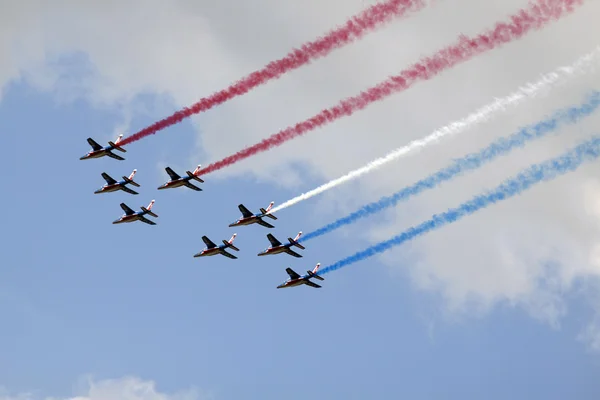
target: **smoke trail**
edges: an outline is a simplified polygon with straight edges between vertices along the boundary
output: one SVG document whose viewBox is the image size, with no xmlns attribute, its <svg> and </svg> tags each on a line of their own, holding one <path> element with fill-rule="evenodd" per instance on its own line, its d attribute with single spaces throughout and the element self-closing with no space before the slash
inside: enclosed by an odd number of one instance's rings
<svg viewBox="0 0 600 400">
<path fill-rule="evenodd" d="M 447 69 L 474 56 L 519 38 L 531 30 L 541 28 L 551 21 L 573 11 L 574 6 L 581 4 L 583 0 L 539 0 L 537 4 L 533 4 L 527 9 L 523 9 L 511 16 L 510 23 L 497 23 L 493 29 L 473 38 L 461 36 L 456 44 L 449 46 L 430 57 L 426 58 L 395 76 L 391 77 L 382 83 L 367 90 L 354 97 L 348 98 L 344 100 L 336 106 L 326 109 L 309 119 L 283 130 L 256 144 L 246 148 L 217 162 L 210 164 L 198 173 L 202 175 L 215 171 L 261 152 L 280 145 L 303 134 L 342 117 L 350 115 L 374 102 L 381 100 L 392 94 L 407 89 L 420 80 L 427 80 Z"/>
<path fill-rule="evenodd" d="M 421 193 L 426 190 L 431 189 L 444 182 L 448 181 L 464 172 L 476 169 L 500 156 L 505 155 L 517 147 L 522 147 L 529 142 L 543 137 L 559 128 L 562 123 L 576 123 L 593 113 L 600 105 L 600 92 L 594 90 L 585 102 L 578 106 L 556 111 L 553 116 L 534 125 L 526 127 L 511 136 L 498 139 L 488 146 L 478 152 L 469 154 L 462 158 L 455 161 L 449 166 L 410 186 L 406 187 L 392 195 L 384 197 L 377 201 L 364 206 L 358 210 L 325 226 L 307 234 L 298 241 L 302 242 L 320 236 L 346 225 L 395 205 L 399 202 Z"/>
<path fill-rule="evenodd" d="M 227 88 L 202 99 L 196 103 L 179 111 L 124 139 L 120 144 L 125 145 L 157 132 L 178 123 L 191 116 L 208 110 L 231 99 L 244 94 L 252 89 L 279 77 L 285 73 L 307 64 L 314 60 L 325 56 L 336 49 L 353 42 L 368 33 L 389 22 L 394 18 L 403 16 L 410 11 L 417 11 L 425 6 L 424 0 L 387 0 L 381 3 L 376 4 L 349 19 L 343 26 L 331 31 L 324 36 L 314 41 L 302 45 L 300 49 L 295 49 L 279 60 L 271 62 L 261 69 L 252 73 L 233 84 Z"/>
<path fill-rule="evenodd" d="M 599 61 L 600 55 L 600 46 L 593 51 L 580 58 L 570 66 L 560 68 L 541 77 L 537 82 L 528 84 L 506 97 L 498 99 L 491 104 L 484 106 L 473 113 L 462 119 L 451 123 L 437 130 L 424 138 L 415 140 L 404 146 L 396 149 L 384 156 L 370 162 L 366 165 L 350 172 L 345 175 L 330 181 L 314 189 L 289 200 L 274 208 L 271 212 L 276 212 L 313 197 L 335 187 L 373 171 L 401 157 L 435 143 L 448 136 L 459 133 L 479 123 L 486 121 L 500 111 L 506 111 L 508 107 L 518 105 L 521 101 L 536 96 L 541 90 L 564 82 L 575 75 L 586 72 L 588 68 Z"/>
<path fill-rule="evenodd" d="M 581 144 L 560 156 L 540 164 L 535 164 L 511 179 L 507 180 L 495 189 L 484 194 L 479 195 L 455 208 L 449 210 L 405 231 L 389 240 L 381 242 L 364 250 L 328 266 L 321 270 L 320 275 L 333 271 L 375 255 L 429 232 L 445 226 L 488 206 L 518 195 L 537 184 L 544 181 L 548 181 L 566 173 L 575 170 L 584 162 L 596 160 L 600 155 L 600 137 L 596 136 L 590 140 Z"/>
</svg>

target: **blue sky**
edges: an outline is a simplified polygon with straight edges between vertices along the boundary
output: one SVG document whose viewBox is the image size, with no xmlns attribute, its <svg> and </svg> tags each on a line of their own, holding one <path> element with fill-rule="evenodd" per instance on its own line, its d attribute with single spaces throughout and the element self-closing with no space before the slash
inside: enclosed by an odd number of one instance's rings
<svg viewBox="0 0 600 400">
<path fill-rule="evenodd" d="M 5 213 L 2 243 L 4 258 L 0 289 L 0 313 L 4 322 L 0 342 L 0 372 L 5 386 L 16 392 L 35 390 L 45 395 L 68 396 L 74 380 L 84 373 L 101 379 L 132 375 L 156 380 L 161 391 L 170 392 L 193 386 L 212 392 L 215 398 L 398 398 L 455 398 L 467 396 L 491 398 L 595 398 L 600 392 L 600 383 L 595 377 L 600 369 L 600 360 L 573 339 L 573 329 L 552 330 L 510 307 L 500 307 L 483 318 L 444 322 L 437 312 L 436 298 L 416 293 L 402 280 L 387 280 L 385 268 L 373 259 L 328 276 L 321 291 L 303 287 L 290 290 L 274 290 L 285 277 L 285 265 L 302 272 L 318 261 L 330 262 L 366 245 L 362 241 L 331 235 L 307 243 L 304 259 L 296 260 L 286 255 L 259 258 L 254 255 L 267 245 L 264 227 L 238 227 L 239 261 L 218 257 L 195 259 L 191 256 L 203 247 L 200 235 L 228 239 L 233 229 L 226 226 L 237 216 L 236 202 L 242 201 L 254 209 L 285 194 L 275 187 L 237 179 L 213 183 L 208 176 L 200 194 L 182 189 L 157 192 L 155 157 L 167 145 L 174 159 L 183 156 L 192 131 L 186 124 L 128 147 L 127 160 L 121 163 L 107 159 L 79 162 L 78 157 L 87 151 L 84 138 L 108 131 L 115 116 L 111 110 L 95 110 L 82 103 L 57 107 L 52 98 L 23 85 L 11 85 L 1 105 L 2 147 L 9 150 L 1 160 L 5 187 L 12 188 L 0 201 Z M 134 208 L 144 204 L 155 197 L 159 224 L 154 227 L 137 224 L 114 226 L 109 223 L 121 214 L 118 202 L 125 201 Z M 102 185 L 100 172 L 106 171 L 115 176 L 126 174 L 138 167 L 140 196 L 115 193 L 94 196 L 93 190 Z M 310 203 L 282 212 L 274 233 L 281 237 L 316 227 L 320 221 L 302 214 L 310 212 Z M 573 322 L 583 317 L 583 311 L 569 317 Z M 166 144 L 176 135 L 178 146 Z"/>
<path fill-rule="evenodd" d="M 221 10 L 203 9 L 196 32 L 203 56 L 194 53 L 176 30 L 165 48 L 139 46 L 135 34 L 113 43 L 115 55 L 132 52 L 131 58 L 115 56 L 110 63 L 103 58 L 106 43 L 81 28 L 81 42 L 66 36 L 47 52 L 43 66 L 19 60 L 23 80 L 5 79 L 0 106 L 0 166 L 3 172 L 0 287 L 0 400 L 11 400 L 23 392 L 37 398 L 100 400 L 105 397 L 80 382 L 90 376 L 96 386 L 114 379 L 109 398 L 176 400 L 178 392 L 196 388 L 194 399 L 353 399 L 376 398 L 597 399 L 600 394 L 600 358 L 591 340 L 578 340 L 598 316 L 596 283 L 599 275 L 594 250 L 599 236 L 597 164 L 590 167 L 385 254 L 328 274 L 319 291 L 306 286 L 278 291 L 288 265 L 298 272 L 337 261 L 492 187 L 529 164 L 554 156 L 597 130 L 598 116 L 482 169 L 391 210 L 306 243 L 301 260 L 285 255 L 256 257 L 268 244 L 268 231 L 280 239 L 316 229 L 366 203 L 424 177 L 455 159 L 554 111 L 557 107 L 578 103 L 598 78 L 592 74 L 444 145 L 311 200 L 280 211 L 273 231 L 259 226 L 228 228 L 239 215 L 237 203 L 256 211 L 273 200 L 280 203 L 469 112 L 592 49 L 594 38 L 566 44 L 554 39 L 573 33 L 573 26 L 589 23 L 589 12 L 419 86 L 404 95 L 219 174 L 206 176 L 200 193 L 186 189 L 156 190 L 167 179 L 166 164 L 181 172 L 217 159 L 372 83 L 447 40 L 441 38 L 463 27 L 462 21 L 449 22 L 417 46 L 407 45 L 403 57 L 372 60 L 373 66 L 357 65 L 378 43 L 383 54 L 403 32 L 419 36 L 418 27 L 447 13 L 451 5 L 444 5 L 340 53 L 201 116 L 127 146 L 126 161 L 107 159 L 79 161 L 88 150 L 87 136 L 105 143 L 122 124 L 129 134 L 272 59 L 305 38 L 315 36 L 359 9 L 331 0 L 331 10 L 310 21 L 318 0 L 287 9 L 265 0 L 257 3 L 257 11 L 271 9 L 274 16 L 248 23 L 260 55 L 232 56 L 249 39 L 232 28 L 243 13 L 217 27 Z M 179 23 L 183 34 L 194 13 L 176 8 L 154 31 L 142 23 L 147 18 L 126 7 L 140 36 L 167 32 Z M 239 259 L 191 257 L 203 248 L 202 234 L 218 242 L 238 232 Z M 154 199 L 158 226 L 110 223 L 121 215 L 120 201 L 136 209 Z M 118 178 L 136 168 L 140 196 L 123 193 L 92 194 L 104 184 L 101 171 Z M 139 398 L 130 396 L 128 376 L 157 386 Z M 474 32 L 502 16 L 500 6 L 467 27 Z M 187 55 L 179 63 L 151 62 L 169 49 Z M 91 25 L 104 22 L 101 11 L 72 10 Z M 73 20 L 45 16 L 48 27 Z M 279 26 L 281 41 L 262 41 Z M 501 6 L 514 11 L 520 3 L 512 0 Z M 561 48 L 552 54 L 544 51 L 549 42 Z M 505 62 L 536 53 L 528 62 Z M 296 17 L 284 29 L 278 19 Z M 89 57 L 62 58 L 82 51 Z M 201 70 L 193 84 L 184 79 Z"/>
</svg>

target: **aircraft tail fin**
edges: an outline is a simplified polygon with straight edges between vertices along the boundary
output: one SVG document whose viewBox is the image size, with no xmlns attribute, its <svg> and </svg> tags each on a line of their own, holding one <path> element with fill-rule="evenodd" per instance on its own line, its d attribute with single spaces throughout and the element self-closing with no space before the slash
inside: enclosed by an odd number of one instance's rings
<svg viewBox="0 0 600 400">
<path fill-rule="evenodd" d="M 147 208 L 145 207 L 141 207 L 142 210 L 148 214 L 154 217 L 158 217 L 158 215 L 151 211 L 152 208 L 155 202 L 155 200 L 152 200 L 149 204 Z"/>
<path fill-rule="evenodd" d="M 234 233 L 230 239 L 229 239 L 228 243 L 231 244 L 232 244 L 235 239 L 237 235 L 237 233 Z"/>
<path fill-rule="evenodd" d="M 301 235 L 302 235 L 302 231 L 301 230 L 293 240 L 291 237 L 288 237 L 288 241 L 293 245 L 301 249 L 305 249 L 305 247 L 297 242 Z"/>
<path fill-rule="evenodd" d="M 133 179 L 137 171 L 137 169 L 134 169 L 132 173 L 131 173 L 129 177 L 123 176 L 123 178 L 125 181 L 126 182 L 133 185 L 134 186 L 139 187 L 141 186 L 137 183 L 133 181 Z"/>
<path fill-rule="evenodd" d="M 199 182 L 203 183 L 204 181 L 196 175 L 196 174 L 199 169 L 200 168 L 196 168 L 196 170 L 194 172 L 186 171 L 187 175 L 193 179 Z"/>
<path fill-rule="evenodd" d="M 264 214 L 265 217 L 268 217 L 274 220 L 278 220 L 276 219 L 278 218 L 271 214 L 269 214 L 269 212 L 272 208 L 274 204 L 274 201 L 272 201 L 266 209 L 262 208 L 260 208 L 261 213 Z"/>
<path fill-rule="evenodd" d="M 126 150 L 119 146 L 117 144 L 122 140 L 123 136 L 122 134 L 120 135 L 119 135 L 115 142 L 110 141 L 108 142 L 111 147 L 122 152 L 126 152 Z"/>
<path fill-rule="evenodd" d="M 318 275 L 317 274 L 318 270 L 320 266 L 320 263 L 317 263 L 317 264 L 313 270 L 312 271 L 308 270 L 307 272 L 310 277 L 318 279 L 322 281 L 325 279 Z"/>
</svg>

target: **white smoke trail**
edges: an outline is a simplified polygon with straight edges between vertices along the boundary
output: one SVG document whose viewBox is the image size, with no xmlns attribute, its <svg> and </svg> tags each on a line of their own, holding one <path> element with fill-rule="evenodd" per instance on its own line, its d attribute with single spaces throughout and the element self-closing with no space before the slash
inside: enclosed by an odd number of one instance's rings
<svg viewBox="0 0 600 400">
<path fill-rule="evenodd" d="M 478 123 L 484 122 L 500 111 L 506 111 L 509 106 L 515 106 L 525 99 L 532 98 L 544 89 L 563 83 L 574 76 L 585 72 L 600 59 L 600 45 L 591 52 L 581 57 L 569 66 L 559 67 L 554 71 L 542 76 L 536 83 L 529 83 L 506 97 L 497 99 L 492 103 L 482 107 L 473 113 L 462 119 L 451 123 L 437 130 L 424 138 L 415 140 L 404 146 L 396 149 L 384 156 L 370 162 L 366 165 L 350 172 L 338 178 L 328 182 L 310 191 L 293 198 L 272 209 L 269 213 L 274 213 L 308 199 L 344 183 L 359 177 L 403 156 L 437 142 L 447 136 L 458 133 Z"/>
</svg>

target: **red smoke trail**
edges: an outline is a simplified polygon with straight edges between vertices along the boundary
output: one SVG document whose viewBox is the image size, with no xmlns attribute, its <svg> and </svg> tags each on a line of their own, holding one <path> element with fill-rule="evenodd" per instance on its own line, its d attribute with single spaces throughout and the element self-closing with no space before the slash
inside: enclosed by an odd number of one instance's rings
<svg viewBox="0 0 600 400">
<path fill-rule="evenodd" d="M 163 129 L 180 122 L 184 119 L 198 113 L 206 111 L 233 98 L 244 94 L 254 88 L 280 76 L 289 71 L 300 67 L 318 58 L 325 56 L 332 51 L 357 39 L 396 17 L 402 16 L 408 11 L 416 11 L 425 6 L 423 0 L 388 0 L 372 6 L 347 21 L 343 26 L 332 31 L 317 40 L 305 44 L 299 49 L 295 49 L 283 58 L 270 63 L 260 70 L 254 72 L 225 89 L 204 98 L 190 107 L 185 108 L 162 120 L 122 140 L 120 144 L 125 145 L 157 132 Z"/>
<path fill-rule="evenodd" d="M 427 80 L 449 68 L 476 55 L 519 38 L 533 29 L 539 29 L 549 22 L 573 11 L 574 6 L 582 4 L 583 0 L 538 0 L 537 2 L 511 16 L 510 23 L 501 22 L 496 24 L 494 28 L 474 38 L 469 38 L 463 35 L 459 38 L 458 43 L 445 48 L 429 58 L 424 59 L 403 71 L 399 75 L 391 77 L 382 83 L 365 91 L 354 97 L 345 99 L 335 106 L 324 110 L 311 118 L 279 132 L 260 142 L 210 165 L 199 171 L 198 176 L 215 171 L 251 156 L 282 144 L 327 123 L 332 122 L 344 116 L 348 116 L 372 103 L 385 98 L 390 95 L 407 89 L 420 80 Z"/>
</svg>

